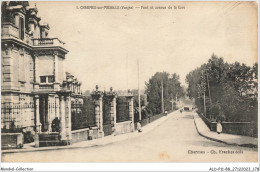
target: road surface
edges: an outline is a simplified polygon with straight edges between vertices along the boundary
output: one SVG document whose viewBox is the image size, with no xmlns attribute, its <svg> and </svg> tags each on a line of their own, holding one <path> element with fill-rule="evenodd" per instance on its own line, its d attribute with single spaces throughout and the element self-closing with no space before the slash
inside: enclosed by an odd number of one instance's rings
<svg viewBox="0 0 260 172">
<path fill-rule="evenodd" d="M 257 148 L 249 148 L 232 146 L 209 140 L 199 135 L 195 127 L 193 117 L 190 111 L 181 113 L 175 113 L 174 116 L 169 118 L 160 125 L 143 135 L 107 145 L 85 148 L 54 150 L 32 152 L 16 153 L 2 154 L 2 161 L 13 162 L 257 162 Z"/>
</svg>

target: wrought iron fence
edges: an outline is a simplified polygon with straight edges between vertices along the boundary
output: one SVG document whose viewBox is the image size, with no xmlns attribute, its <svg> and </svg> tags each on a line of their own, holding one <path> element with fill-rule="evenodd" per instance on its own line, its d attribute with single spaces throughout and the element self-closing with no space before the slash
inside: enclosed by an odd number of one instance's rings
<svg viewBox="0 0 260 172">
<path fill-rule="evenodd" d="M 14 124 L 18 119 L 18 118 L 22 118 L 19 116 L 20 112 L 20 103 L 4 102 L 6 103 L 1 103 L 1 120 L 3 128 L 9 129 L 15 127 Z"/>
<path fill-rule="evenodd" d="M 71 106 L 71 112 L 74 113 L 82 113 L 83 104 L 76 103 L 72 103 Z"/>
<path fill-rule="evenodd" d="M 86 97 L 88 98 L 84 98 L 84 103 L 82 104 L 71 104 L 71 111 L 72 129 L 73 130 L 81 129 L 86 128 L 92 127 L 96 125 L 95 122 L 95 106 L 94 101 L 90 98 L 92 97 Z"/>
<path fill-rule="evenodd" d="M 110 124 L 111 122 L 111 116 L 110 112 L 111 108 L 111 101 L 108 97 L 104 97 L 103 100 L 103 107 L 102 105 L 103 109 L 103 124 Z"/>
<path fill-rule="evenodd" d="M 32 102 L 28 103 L 24 103 L 18 102 L 20 103 L 7 102 L 3 102 L 5 103 L 1 103 L 1 125 L 4 127 L 1 127 L 5 130 L 14 130 L 18 128 L 21 128 L 25 126 L 32 126 L 34 123 L 34 103 Z M 26 122 L 27 120 L 27 124 Z"/>
<path fill-rule="evenodd" d="M 127 102 L 125 97 L 118 97 L 116 101 L 117 102 L 116 109 L 116 122 L 121 122 L 130 120 L 129 119 L 129 103 Z"/>
</svg>

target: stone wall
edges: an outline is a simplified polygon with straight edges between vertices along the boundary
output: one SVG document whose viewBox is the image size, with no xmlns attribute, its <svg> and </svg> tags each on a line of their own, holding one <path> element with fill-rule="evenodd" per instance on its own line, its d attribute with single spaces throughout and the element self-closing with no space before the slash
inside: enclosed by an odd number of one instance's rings
<svg viewBox="0 0 260 172">
<path fill-rule="evenodd" d="M 6 44 L 2 47 L 1 56 L 2 54 L 1 63 L 2 66 L 1 71 L 1 115 L 2 113 L 1 128 L 10 129 L 11 125 L 16 128 L 21 128 L 30 127 L 34 125 L 34 108 L 33 95 L 30 93 L 33 89 L 34 66 L 33 58 L 28 50 L 19 46 L 15 44 Z M 20 93 L 12 93 L 14 90 Z"/>
<path fill-rule="evenodd" d="M 154 121 L 159 119 L 164 116 L 166 115 L 164 114 L 158 114 L 156 115 L 150 116 L 146 118 L 141 120 L 141 125 L 142 127 Z M 134 125 L 136 130 L 137 126 L 136 124 L 138 123 L 135 123 Z"/>
<path fill-rule="evenodd" d="M 72 144 L 78 142 L 88 140 L 89 134 L 89 128 L 87 128 L 85 129 L 75 130 L 71 132 L 72 136 L 72 140 L 71 142 Z"/>
<path fill-rule="evenodd" d="M 81 141 L 85 141 L 90 139 L 89 137 L 91 132 L 93 133 L 92 135 L 92 139 L 97 139 L 98 137 L 98 128 L 96 127 L 92 127 L 94 128 L 89 129 L 91 128 L 79 129 L 81 130 L 75 130 L 71 132 L 72 136 L 71 144 L 76 143 Z"/>
<path fill-rule="evenodd" d="M 150 123 L 150 122 L 149 118 L 144 118 L 146 119 L 142 119 L 141 122 L 141 126 L 144 126 Z"/>
<path fill-rule="evenodd" d="M 10 90 L 31 91 L 33 86 L 32 84 L 34 72 L 34 65 L 32 55 L 31 57 L 30 52 L 23 48 L 13 45 L 15 44 L 9 45 L 7 43 L 5 48 L 4 46 L 1 52 L 2 58 L 1 63 L 2 67 L 1 71 L 2 75 L 2 81 L 1 86 L 2 86 L 1 90 Z"/>
<path fill-rule="evenodd" d="M 247 136 L 258 137 L 258 132 L 257 125 L 256 123 L 244 122 L 223 122 L 222 125 L 223 131 L 222 131 L 223 133 L 234 134 L 243 135 Z"/>
<path fill-rule="evenodd" d="M 222 132 L 224 133 L 240 135 L 255 137 L 259 136 L 258 135 L 258 132 L 257 123 L 245 122 L 222 122 Z M 203 115 L 199 113 L 198 114 L 205 123 L 209 128 L 212 131 L 216 131 L 216 128 L 217 122 L 211 122 Z"/>
<path fill-rule="evenodd" d="M 125 122 L 116 123 L 115 126 L 115 134 L 122 134 L 132 132 L 132 128 L 131 121 L 123 121 Z"/>
<path fill-rule="evenodd" d="M 105 136 L 107 136 L 112 134 L 113 133 L 112 124 L 103 124 L 104 137 Z"/>
<path fill-rule="evenodd" d="M 20 148 L 24 147 L 23 146 L 23 134 L 21 133 L 2 133 L 1 136 L 1 145 L 2 149 Z"/>
</svg>

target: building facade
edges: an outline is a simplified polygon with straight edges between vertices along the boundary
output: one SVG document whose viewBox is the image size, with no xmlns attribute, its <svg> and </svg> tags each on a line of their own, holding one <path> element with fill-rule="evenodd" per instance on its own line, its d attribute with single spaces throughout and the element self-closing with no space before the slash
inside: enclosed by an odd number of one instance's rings
<svg viewBox="0 0 260 172">
<path fill-rule="evenodd" d="M 64 62 L 68 51 L 64 46 L 66 44 L 57 38 L 49 38 L 48 35 L 50 28 L 48 24 L 41 21 L 41 17 L 37 16 L 38 11 L 36 5 L 31 7 L 28 2 L 20 1 L 18 2 L 13 1 L 9 2 L 2 2 L 2 22 L 1 26 L 2 32 L 1 47 L 1 103 L 2 107 L 1 116 L 1 126 L 2 132 L 8 132 L 12 130 L 17 130 L 21 129 L 25 130 L 30 129 L 38 133 L 47 132 L 53 132 L 52 123 L 57 118 L 60 122 L 60 134 L 61 140 L 71 140 L 71 110 L 78 110 L 76 104 L 83 104 L 81 85 L 74 76 L 66 72 Z"/>
</svg>

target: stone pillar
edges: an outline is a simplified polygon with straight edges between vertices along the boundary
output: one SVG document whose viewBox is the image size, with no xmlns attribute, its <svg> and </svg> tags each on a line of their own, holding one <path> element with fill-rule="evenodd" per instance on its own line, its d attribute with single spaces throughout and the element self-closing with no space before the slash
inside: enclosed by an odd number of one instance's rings
<svg viewBox="0 0 260 172">
<path fill-rule="evenodd" d="M 102 101 L 103 93 L 100 91 L 98 91 L 98 86 L 96 86 L 96 91 L 95 91 L 91 94 L 92 98 L 93 99 L 95 103 L 94 102 L 95 106 L 95 122 L 98 128 L 98 137 L 101 138 L 99 137 L 104 137 L 103 126 L 103 116 Z"/>
<path fill-rule="evenodd" d="M 70 141 L 72 139 L 71 132 L 71 98 L 69 94 L 66 98 L 66 136 L 68 141 Z"/>
<path fill-rule="evenodd" d="M 134 131 L 134 110 L 133 101 L 133 97 L 132 93 L 128 92 L 128 95 L 126 96 L 129 107 L 129 119 L 131 122 L 131 131 Z"/>
<path fill-rule="evenodd" d="M 55 118 L 58 117 L 56 118 L 60 119 L 60 105 L 59 96 L 57 95 L 55 95 Z"/>
<path fill-rule="evenodd" d="M 132 121 L 134 124 L 134 110 L 133 97 L 132 97 L 130 101 L 129 112 L 130 113 L 129 116 L 131 116 Z"/>
<path fill-rule="evenodd" d="M 39 134 L 41 131 L 40 115 L 39 106 L 39 96 L 37 95 L 35 95 L 35 128 L 36 132 L 35 137 L 35 147 L 39 147 Z"/>
<path fill-rule="evenodd" d="M 110 102 L 110 114 L 111 124 L 112 130 L 116 131 L 115 130 L 116 122 L 116 96 L 117 96 L 115 92 L 113 92 L 113 88 L 111 86 L 110 90 L 111 91 L 107 93 L 106 96 Z"/>
<path fill-rule="evenodd" d="M 99 128 L 99 123 L 100 125 L 99 119 L 100 121 L 99 116 L 99 105 L 97 101 L 94 101 L 95 107 L 95 122 L 97 127 Z"/>
<path fill-rule="evenodd" d="M 54 89 L 55 91 L 59 91 L 60 89 L 60 85 L 61 84 L 58 84 L 63 82 L 59 80 L 59 73 L 58 58 L 58 53 L 56 52 L 54 52 L 53 56 L 54 54 Z"/>
<path fill-rule="evenodd" d="M 36 132 L 39 133 L 41 132 L 41 128 L 40 117 L 39 102 L 39 97 L 37 94 L 35 97 L 35 112 L 36 116 L 35 114 L 35 119 L 36 123 L 35 121 L 36 127 L 35 125 L 36 129 Z"/>
<path fill-rule="evenodd" d="M 34 57 L 34 63 L 35 71 L 34 75 L 35 73 L 34 78 L 34 90 L 38 90 L 39 88 L 40 79 L 39 72 L 38 55 L 35 54 Z"/>
<path fill-rule="evenodd" d="M 112 127 L 115 127 L 116 123 L 116 97 L 114 97 L 111 102 L 111 111 L 110 109 L 111 117 L 111 123 Z"/>
<path fill-rule="evenodd" d="M 60 82 L 62 83 L 65 79 L 66 82 L 66 77 L 65 64 L 64 65 L 65 61 L 65 55 L 64 58 L 62 61 L 62 78 Z M 60 69 L 59 68 L 59 70 L 60 70 Z M 59 71 L 59 73 L 60 73 L 60 72 Z"/>
<path fill-rule="evenodd" d="M 47 123 L 48 127 L 47 131 L 50 132 L 52 131 L 51 125 L 52 123 L 52 111 L 53 113 L 52 106 L 52 100 L 53 96 L 52 95 L 48 95 L 48 110 Z"/>
<path fill-rule="evenodd" d="M 24 119 L 26 114 L 25 109 L 25 103 L 24 98 L 21 97 L 21 94 L 19 98 L 20 106 L 20 113 L 21 121 L 20 119 L 21 123 L 22 124 L 20 124 L 23 128 L 25 123 L 24 122 L 24 120 L 27 120 L 25 119 Z M 15 123 L 15 126 L 17 126 L 17 123 Z"/>
<path fill-rule="evenodd" d="M 60 131 L 61 141 L 65 141 L 67 140 L 66 135 L 66 115 L 65 102 L 65 98 L 62 94 L 62 96 L 60 96 Z"/>
</svg>

